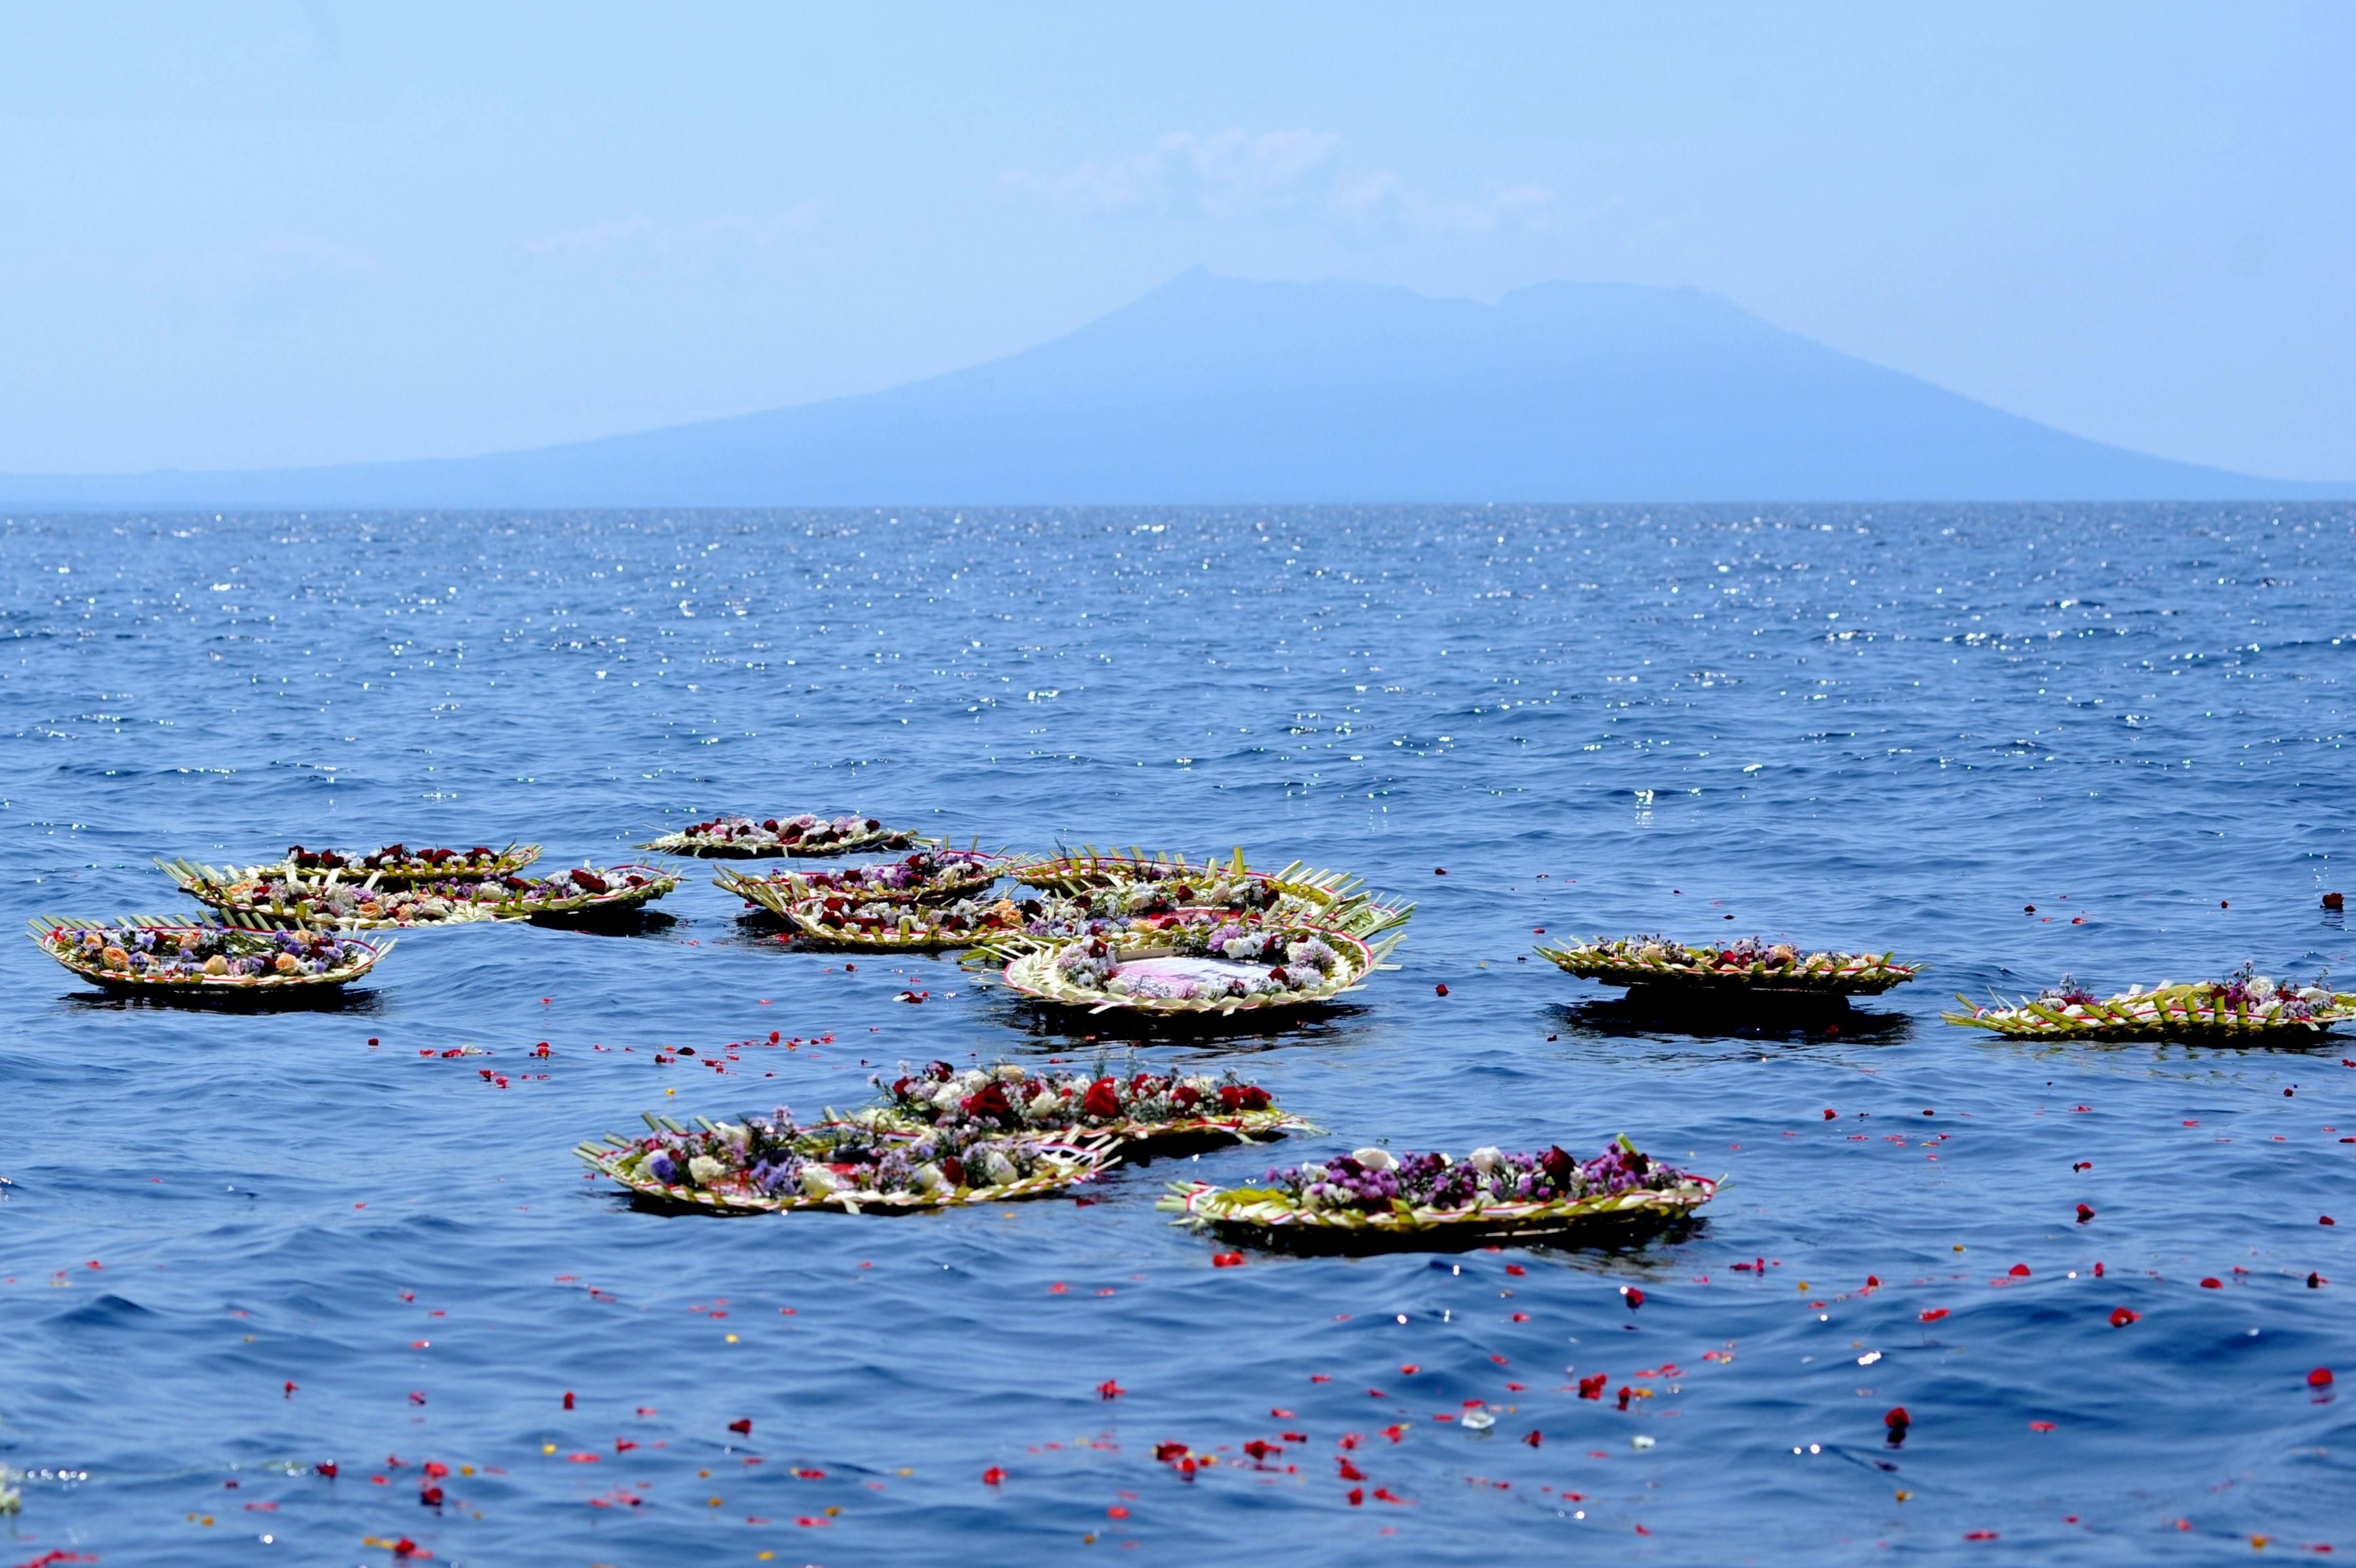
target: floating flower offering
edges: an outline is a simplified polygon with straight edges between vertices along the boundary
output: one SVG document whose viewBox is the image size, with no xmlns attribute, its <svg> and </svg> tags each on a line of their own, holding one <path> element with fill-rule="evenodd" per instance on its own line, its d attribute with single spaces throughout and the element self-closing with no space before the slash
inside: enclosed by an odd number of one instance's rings
<svg viewBox="0 0 2356 1568">
<path fill-rule="evenodd" d="M 2320 983 L 2301 988 L 2257 973 L 2248 964 L 2230 977 L 2179 985 L 2166 982 L 2147 992 L 2139 987 L 2099 1000 L 2066 974 L 2058 984 L 2012 1005 L 1982 1006 L 1958 994 L 1967 1012 L 1942 1014 L 1946 1021 L 2015 1036 L 2126 1039 L 2181 1038 L 2234 1038 L 2259 1036 L 2309 1036 L 2356 1018 L 2356 994 L 2336 993 Z"/>
<path fill-rule="evenodd" d="M 1012 903 L 1017 918 L 1004 929 L 985 934 L 972 944 L 974 950 L 959 961 L 969 967 L 1002 970 L 1009 961 L 1045 942 L 1070 941 L 1084 938 L 1141 941 L 1174 926 L 1201 926 L 1206 930 L 1227 922 L 1301 924 L 1301 913 L 1250 897 L 1207 908 L 1173 907 L 1170 886 L 1143 884 L 1073 894 L 1049 893 Z M 1262 884 L 1243 884 L 1257 892 Z"/>
<path fill-rule="evenodd" d="M 181 924 L 138 917 L 114 926 L 45 916 L 30 922 L 33 938 L 50 957 L 82 977 L 112 989 L 187 993 L 254 992 L 344 985 L 368 972 L 394 945 L 335 938 L 319 931 L 258 931 L 208 925 Z"/>
<path fill-rule="evenodd" d="M 841 895 L 784 907 L 783 914 L 809 940 L 830 946 L 874 950 L 937 951 L 973 947 L 995 937 L 1026 930 L 1028 922 L 1020 907 L 1008 898 L 991 902 L 967 898 L 948 906 L 874 901 L 862 904 Z"/>
<path fill-rule="evenodd" d="M 907 846 L 916 836 L 912 830 L 887 828 L 880 820 L 852 816 L 830 820 L 808 814 L 787 818 L 723 817 L 698 823 L 637 847 L 653 852 L 716 858 L 819 857 Z"/>
<path fill-rule="evenodd" d="M 1804 952 L 1789 943 L 1764 943 L 1753 937 L 1723 946 L 1686 946 L 1659 935 L 1601 939 L 1558 949 L 1538 946 L 1535 950 L 1569 973 L 1622 986 L 1676 988 L 1704 994 L 1798 993 L 1835 996 L 1875 994 L 1916 977 L 1922 965 L 1895 963 L 1890 956 L 1823 951 Z"/>
<path fill-rule="evenodd" d="M 606 868 L 577 867 L 544 879 L 506 878 L 498 885 L 501 897 L 494 908 L 498 918 L 556 921 L 614 914 L 638 908 L 677 888 L 679 876 L 649 865 L 627 865 Z"/>
<path fill-rule="evenodd" d="M 301 876 L 319 876 L 340 871 L 348 881 L 372 877 L 380 887 L 392 888 L 442 881 L 496 877 L 519 871 L 540 856 L 541 845 L 510 845 L 498 851 L 481 845 L 463 850 L 442 847 L 413 849 L 396 843 L 362 856 L 348 856 L 331 850 L 311 850 L 298 844 L 290 847 L 282 868 Z"/>
<path fill-rule="evenodd" d="M 715 876 L 717 885 L 787 919 L 793 907 L 841 897 L 849 905 L 873 903 L 925 903 L 954 901 L 986 889 L 1002 875 L 1001 857 L 972 849 L 927 848 L 884 865 L 809 873 L 781 872 L 757 877 L 723 869 Z"/>
<path fill-rule="evenodd" d="M 338 870 L 316 878 L 287 875 L 283 868 L 212 868 L 188 861 L 155 862 L 191 897 L 236 917 L 350 930 L 389 929 L 472 922 L 498 918 L 492 904 L 477 902 L 456 886 L 385 890 L 368 881 L 344 882 Z"/>
<path fill-rule="evenodd" d="M 347 883 L 340 869 L 316 877 L 286 875 L 282 868 L 215 869 L 187 861 L 157 862 L 188 895 L 209 905 L 243 917 L 345 929 L 403 928 L 500 919 L 578 918 L 635 908 L 675 889 L 679 878 L 654 866 L 630 865 L 602 869 L 580 867 L 542 879 L 511 874 L 473 881 L 455 880 L 422 887 L 385 889 L 370 875 Z"/>
<path fill-rule="evenodd" d="M 1609 1220 L 1659 1219 L 1683 1215 L 1713 1197 L 1716 1182 L 1654 1161 L 1622 1136 L 1596 1159 L 1581 1162 L 1558 1147 L 1526 1154 L 1483 1147 L 1460 1161 L 1440 1153 L 1398 1155 L 1373 1146 L 1323 1163 L 1269 1170 L 1259 1187 L 1221 1188 L 1203 1182 L 1174 1183 L 1157 1207 L 1179 1214 L 1181 1226 L 1258 1233 L 1264 1240 L 1377 1240 L 1440 1242 L 1538 1239 Z"/>
<path fill-rule="evenodd" d="M 773 1116 L 724 1124 L 699 1118 L 694 1129 L 648 1114 L 649 1136 L 578 1144 L 575 1153 L 594 1168 L 646 1198 L 727 1211 L 755 1212 L 830 1208 L 845 1212 L 902 1212 L 1051 1195 L 1093 1176 L 1105 1162 L 1105 1145 L 990 1135 L 969 1127 L 898 1133 L 841 1122 L 801 1127 L 780 1107 Z"/>
<path fill-rule="evenodd" d="M 945 1061 L 936 1061 L 887 1085 L 884 1105 L 854 1113 L 853 1120 L 881 1129 L 964 1129 L 985 1134 L 1026 1133 L 1110 1137 L 1121 1144 L 1247 1143 L 1312 1128 L 1311 1123 L 1276 1106 L 1266 1090 L 1228 1074 L 1187 1076 L 1139 1072 L 1129 1076 L 1030 1073 L 1019 1065 L 1005 1063 L 960 1070 Z"/>
<path fill-rule="evenodd" d="M 1105 937 L 1042 943 L 1014 956 L 1002 972 L 1008 985 L 1042 1000 L 1098 1010 L 1124 1008 L 1156 1014 L 1216 1013 L 1326 1002 L 1363 983 L 1400 940 L 1397 933 L 1373 947 L 1349 933 L 1303 926 L 1272 926 L 1223 918 L 1174 922 Z"/>
<path fill-rule="evenodd" d="M 1214 856 L 1192 862 L 1185 855 L 1130 850 L 1105 852 L 1085 845 L 1080 852 L 1015 861 L 1010 873 L 1027 885 L 1080 896 L 1106 897 L 1121 913 L 1140 914 L 1183 907 L 1220 908 L 1311 921 L 1369 938 L 1408 922 L 1414 906 L 1378 904 L 1365 889 L 1362 879 L 1343 872 L 1309 870 L 1297 859 L 1274 874 L 1250 869 L 1238 848 L 1224 862 Z"/>
</svg>

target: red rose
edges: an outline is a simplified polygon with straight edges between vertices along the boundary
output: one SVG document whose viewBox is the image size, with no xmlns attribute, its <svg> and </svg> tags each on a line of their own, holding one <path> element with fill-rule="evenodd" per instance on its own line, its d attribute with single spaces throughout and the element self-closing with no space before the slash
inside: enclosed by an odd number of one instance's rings
<svg viewBox="0 0 2356 1568">
<path fill-rule="evenodd" d="M 1191 1109 L 1201 1098 L 1200 1091 L 1192 1085 L 1181 1084 L 1173 1092 L 1173 1102 L 1181 1109 Z"/>
<path fill-rule="evenodd" d="M 1245 1086 L 1239 1091 L 1239 1101 L 1241 1108 L 1247 1111 L 1256 1111 L 1267 1109 L 1271 1104 L 1271 1098 L 1268 1091 L 1257 1086 Z"/>
<path fill-rule="evenodd" d="M 1121 1105 L 1115 1079 L 1108 1077 L 1098 1080 L 1091 1084 L 1084 1099 L 1083 1109 L 1087 1114 L 1101 1119 L 1116 1119 L 1121 1114 Z"/>
<path fill-rule="evenodd" d="M 961 1161 L 952 1155 L 942 1158 L 939 1162 L 940 1169 L 952 1187 L 961 1187 L 966 1185 L 965 1173 Z"/>
<path fill-rule="evenodd" d="M 960 1106 L 968 1113 L 978 1118 L 999 1118 L 1011 1114 L 1012 1107 L 1002 1085 L 993 1079 L 974 1094 L 960 1099 Z"/>
</svg>

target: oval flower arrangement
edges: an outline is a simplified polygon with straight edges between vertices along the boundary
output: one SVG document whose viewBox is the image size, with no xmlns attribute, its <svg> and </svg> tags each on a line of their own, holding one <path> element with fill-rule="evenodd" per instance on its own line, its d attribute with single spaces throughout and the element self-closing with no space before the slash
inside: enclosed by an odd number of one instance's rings
<svg viewBox="0 0 2356 1568">
<path fill-rule="evenodd" d="M 633 864 L 604 868 L 576 867 L 543 879 L 506 878 L 498 886 L 499 897 L 492 907 L 495 917 L 555 923 L 611 916 L 640 908 L 678 887 L 680 877 L 657 866 Z"/>
<path fill-rule="evenodd" d="M 1891 956 L 1820 951 L 1804 953 L 1790 943 L 1765 944 L 1751 937 L 1722 947 L 1684 945 L 1657 935 L 1617 939 L 1601 938 L 1555 950 L 1540 945 L 1535 950 L 1568 972 L 1608 984 L 1707 996 L 1795 994 L 1826 998 L 1876 994 L 1915 978 L 1922 965 L 1895 962 Z"/>
<path fill-rule="evenodd" d="M 785 906 L 784 915 L 808 940 L 827 946 L 881 951 L 938 951 L 969 948 L 1024 928 L 1024 917 L 1012 900 L 1001 899 L 991 904 L 969 898 L 949 905 L 874 902 L 860 904 L 841 896 Z"/>
<path fill-rule="evenodd" d="M 1580 1162 L 1558 1147 L 1520 1155 L 1483 1147 L 1461 1161 L 1438 1153 L 1395 1155 L 1369 1147 L 1328 1161 L 1268 1171 L 1263 1186 L 1224 1189 L 1203 1182 L 1173 1183 L 1156 1207 L 1181 1216 L 1174 1223 L 1310 1248 L 1340 1248 L 1354 1245 L 1458 1245 L 1537 1240 L 1597 1228 L 1603 1222 L 1661 1221 L 1682 1217 L 1714 1196 L 1717 1182 L 1663 1165 L 1641 1153 L 1623 1135 L 1596 1159 Z"/>
<path fill-rule="evenodd" d="M 317 931 L 260 931 L 134 916 L 114 926 L 45 916 L 30 922 L 33 938 L 45 952 L 76 974 L 110 989 L 139 993 L 270 993 L 343 986 L 367 973 L 395 944 L 340 940 Z"/>
<path fill-rule="evenodd" d="M 466 923 L 487 920 L 579 918 L 636 908 L 677 887 L 678 877 L 653 866 L 629 865 L 598 870 L 584 866 L 538 880 L 510 874 L 497 878 L 388 890 L 369 877 L 353 884 L 334 869 L 316 878 L 284 875 L 282 868 L 215 869 L 187 861 L 156 862 L 189 896 L 231 914 L 251 918 L 345 929 L 367 929 Z"/>
<path fill-rule="evenodd" d="M 368 878 L 348 883 L 336 869 L 317 877 L 289 875 L 283 867 L 214 868 L 186 860 L 156 862 L 188 896 L 234 917 L 348 930 L 394 929 L 471 922 L 496 918 L 494 908 L 455 886 L 387 889 Z"/>
<path fill-rule="evenodd" d="M 2058 984 L 2012 1005 L 1982 1006 L 1958 994 L 1967 1012 L 1942 1014 L 1950 1024 L 1986 1028 L 2008 1036 L 2070 1039 L 2143 1039 L 2241 1040 L 2254 1036 L 2282 1036 L 2303 1041 L 2356 1017 L 2356 994 L 2336 993 L 2320 984 L 2298 989 L 2256 973 L 2247 965 L 2230 978 L 2181 984 L 2165 982 L 2147 992 L 2139 986 L 2105 999 L 2097 999 L 2067 975 Z"/>
<path fill-rule="evenodd" d="M 1001 857 L 974 849 L 925 848 L 892 863 L 832 871 L 776 873 L 755 877 L 722 868 L 714 877 L 717 885 L 753 904 L 790 920 L 792 906 L 837 897 L 858 903 L 937 903 L 967 898 L 988 888 L 1002 875 Z"/>
<path fill-rule="evenodd" d="M 1317 923 L 1368 939 L 1407 923 L 1414 906 L 1377 903 L 1355 875 L 1337 871 L 1307 869 L 1298 859 L 1273 874 L 1249 868 L 1239 847 L 1226 862 L 1213 856 L 1195 863 L 1182 854 L 1149 853 L 1140 849 L 1104 851 L 1085 844 L 1079 852 L 1019 861 L 1010 873 L 1027 885 L 1078 896 L 1111 893 L 1119 913 L 1145 914 L 1170 908 L 1219 908 Z"/>
<path fill-rule="evenodd" d="M 574 1152 L 587 1164 L 642 1197 L 662 1204 L 743 1213 L 830 1208 L 847 1213 L 900 1213 L 1048 1196 L 1089 1179 L 1103 1166 L 1104 1145 L 993 1136 L 947 1129 L 901 1134 L 841 1122 L 799 1127 L 781 1107 L 775 1116 L 723 1124 L 699 1118 L 694 1129 L 648 1113 L 649 1136 L 581 1144 Z"/>
<path fill-rule="evenodd" d="M 1044 1073 L 1034 1075 L 1010 1062 L 959 1070 L 944 1060 L 884 1084 L 884 1104 L 854 1112 L 850 1119 L 880 1129 L 908 1131 L 925 1128 L 968 1129 L 985 1134 L 1023 1133 L 1115 1140 L 1115 1154 L 1138 1145 L 1157 1153 L 1270 1139 L 1313 1128 L 1313 1124 L 1275 1105 L 1268 1090 L 1227 1074 L 1217 1077 L 1139 1072 L 1127 1077 Z"/>
<path fill-rule="evenodd" d="M 476 881 L 514 874 L 539 858 L 540 844 L 510 844 L 500 851 L 479 845 L 462 850 L 444 847 L 411 848 L 396 843 L 362 856 L 348 856 L 332 850 L 310 850 L 299 845 L 291 846 L 278 869 L 298 877 L 322 877 L 334 871 L 353 881 L 373 878 L 378 886 L 391 889 L 464 880 Z"/>
<path fill-rule="evenodd" d="M 1016 955 L 1003 969 L 1006 984 L 1042 1001 L 1103 1011 L 1124 1008 L 1152 1015 L 1221 1014 L 1327 1002 L 1364 983 L 1398 943 L 1398 933 L 1373 946 L 1347 933 L 1313 927 L 1249 924 L 1231 919 L 1130 931 L 1115 938 L 1094 937 L 1041 944 Z"/>
<path fill-rule="evenodd" d="M 809 813 L 787 818 L 723 817 L 697 823 L 637 846 L 643 850 L 705 858 L 825 857 L 868 851 L 905 847 L 917 838 L 913 830 L 888 828 L 880 820 L 852 816 L 827 820 Z"/>
</svg>

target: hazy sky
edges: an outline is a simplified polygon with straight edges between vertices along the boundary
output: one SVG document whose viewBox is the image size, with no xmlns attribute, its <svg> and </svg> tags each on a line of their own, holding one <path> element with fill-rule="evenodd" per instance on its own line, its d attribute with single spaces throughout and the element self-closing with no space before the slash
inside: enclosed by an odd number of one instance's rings
<svg viewBox="0 0 2356 1568">
<path fill-rule="evenodd" d="M 906 7 L 340 5 L 5 6 L 0 19 L 0 470 L 247 466 L 467 453 L 611 433 L 871 389 L 998 355 L 1076 326 L 1197 263 L 1246 276 L 1362 278 L 1478 298 L 1555 277 L 1700 285 L 1797 332 L 2065 428 L 2151 452 L 2285 478 L 2356 479 L 2356 4 L 1712 5 L 1026 5 Z"/>
</svg>

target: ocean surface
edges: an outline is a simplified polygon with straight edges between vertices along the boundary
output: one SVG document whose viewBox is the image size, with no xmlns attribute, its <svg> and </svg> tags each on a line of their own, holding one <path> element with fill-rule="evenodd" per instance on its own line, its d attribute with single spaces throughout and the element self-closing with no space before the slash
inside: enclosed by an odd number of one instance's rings
<svg viewBox="0 0 2356 1568">
<path fill-rule="evenodd" d="M 1321 1019 L 1207 1038 L 1133 1041 L 1022 1006 L 945 961 L 832 957 L 778 945 L 699 868 L 628 936 L 497 926 L 412 933 L 340 1009 L 218 1013 L 108 1001 L 20 941 L 0 961 L 0 1462 L 26 1473 L 0 1563 L 1365 1563 L 1998 1561 L 2139 1564 L 2356 1549 L 2356 1036 L 2297 1049 L 2029 1047 L 1941 1023 L 1953 996 L 2262 972 L 2356 975 L 2349 932 L 2319 895 L 2351 884 L 2356 508 L 2253 506 L 24 517 L 0 521 L 0 894 L 12 918 L 189 910 L 151 857 L 260 862 L 290 845 L 544 843 L 547 866 L 630 858 L 628 845 L 712 812 L 862 811 L 990 847 L 1127 843 L 1350 869 L 1418 905 L 1398 967 Z M 1085 1196 L 924 1217 L 720 1219 L 637 1212 L 570 1150 L 638 1116 L 851 1106 L 898 1062 L 1001 1058 L 1236 1069 L 1329 1132 L 1118 1172 Z M 1151 1207 L 1170 1178 L 1230 1179 L 1351 1146 L 1600 1148 L 1617 1133 L 1727 1184 L 1691 1233 L 1610 1249 L 1313 1259 L 1252 1251 L 1235 1268 Z M 1644 1027 L 1528 951 L 1536 940 L 1644 930 L 1895 951 L 1931 967 L 1832 1034 Z M 1220 1456 L 1188 1478 L 1153 1455 L 1167 1442 Z"/>
</svg>

